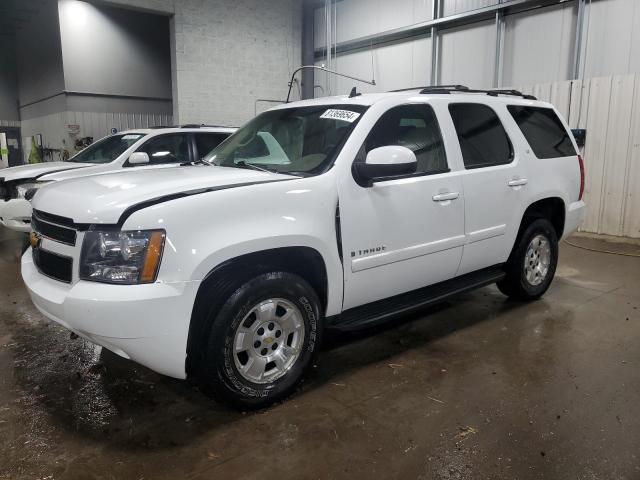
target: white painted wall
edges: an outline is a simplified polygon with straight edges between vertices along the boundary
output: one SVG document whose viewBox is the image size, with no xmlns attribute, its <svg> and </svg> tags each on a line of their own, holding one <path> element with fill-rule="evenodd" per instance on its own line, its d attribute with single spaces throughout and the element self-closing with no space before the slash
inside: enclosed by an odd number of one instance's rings
<svg viewBox="0 0 640 480">
<path fill-rule="evenodd" d="M 440 36 L 441 40 L 441 73 L 437 83 L 442 84 L 462 84 L 471 86 L 475 88 L 490 88 L 493 83 L 496 34 L 494 22 L 489 21 L 443 31 Z"/>
<path fill-rule="evenodd" d="M 337 21 L 335 34 L 338 42 L 349 40 L 404 26 L 422 22 L 432 19 L 432 10 L 433 0 L 346 0 L 335 3 Z M 324 7 L 315 10 L 314 23 L 314 42 L 316 47 L 320 47 L 326 44 L 325 39 L 325 28 Z"/>
<path fill-rule="evenodd" d="M 573 56 L 577 11 L 573 2 L 505 17 L 505 24 L 503 61 L 501 85 L 511 85 L 523 83 L 531 84 L 569 79 L 572 73 Z"/>
<path fill-rule="evenodd" d="M 328 93 L 335 94 L 346 94 L 355 86 L 361 93 L 398 89 L 410 86 L 428 86 L 431 72 L 430 56 L 431 46 L 431 39 L 427 37 L 412 40 L 408 42 L 387 45 L 368 50 L 353 52 L 338 56 L 336 60 L 335 67 L 339 72 L 369 80 L 375 78 L 376 86 L 369 85 L 333 75 L 328 75 L 322 72 L 315 72 L 315 96 L 324 96 Z M 331 92 L 326 92 L 327 79 L 330 83 Z"/>
<path fill-rule="evenodd" d="M 612 75 L 640 72 L 640 2 L 636 0 L 593 0 L 589 8 L 586 44 L 586 54 L 584 59 L 583 70 L 585 78 L 606 75 Z"/>
<path fill-rule="evenodd" d="M 499 0 L 443 0 L 443 16 L 446 16 L 464 12 L 484 7 L 497 4 Z"/>
<path fill-rule="evenodd" d="M 506 16 L 503 37 L 503 52 L 499 86 L 568 80 L 572 77 L 577 16 L 577 1 L 554 6 L 534 9 L 528 12 Z M 581 76 L 589 77 L 640 72 L 640 0 L 592 0 L 587 6 L 585 16 L 586 22 L 583 38 L 585 48 L 581 66 Z M 476 87 L 491 87 L 493 83 L 496 34 L 494 21 L 489 21 L 441 31 L 441 72 L 438 84 L 461 83 Z M 335 39 L 338 43 L 376 34 L 430 20 L 432 11 L 432 0 L 343 0 L 336 3 Z M 413 71 L 430 71 L 431 56 L 430 41 L 423 43 L 430 48 L 419 54 L 414 51 L 413 39 L 393 45 L 398 58 L 411 59 Z M 497 4 L 498 0 L 443 0 L 443 17 Z M 389 68 L 379 64 L 380 76 L 385 78 L 376 91 L 384 90 L 382 85 L 409 86 L 406 72 L 408 67 L 398 68 L 398 61 L 391 61 Z M 336 64 L 349 67 L 352 74 L 369 77 L 372 68 L 360 60 L 360 54 L 349 53 L 339 54 Z M 315 10 L 315 48 L 326 48 L 324 7 Z M 416 58 L 421 64 L 414 63 Z"/>
</svg>

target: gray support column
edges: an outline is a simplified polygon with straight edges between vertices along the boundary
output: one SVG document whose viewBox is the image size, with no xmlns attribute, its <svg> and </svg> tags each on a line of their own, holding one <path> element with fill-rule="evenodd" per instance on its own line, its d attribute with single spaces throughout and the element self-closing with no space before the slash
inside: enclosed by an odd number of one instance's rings
<svg viewBox="0 0 640 480">
<path fill-rule="evenodd" d="M 493 87 L 497 88 L 501 85 L 502 79 L 503 53 L 505 23 L 503 10 L 497 10 L 495 14 L 495 25 L 496 31 L 494 68 Z M 499 0 L 498 3 L 502 3 L 502 0 Z"/>
<path fill-rule="evenodd" d="M 304 0 L 302 12 L 302 40 L 301 59 L 302 65 L 314 65 L 314 6 L 311 0 Z M 301 87 L 302 99 L 309 99 L 314 98 L 314 69 L 303 69 L 301 75 Z"/>
<path fill-rule="evenodd" d="M 576 79 L 580 78 L 580 68 L 582 60 L 582 44 L 584 27 L 586 4 L 586 0 L 577 0 L 578 6 L 578 10 L 574 51 L 574 55 L 572 69 L 572 79 Z"/>
<path fill-rule="evenodd" d="M 432 43 L 431 54 L 431 75 L 430 82 L 431 86 L 440 84 L 440 41 L 437 28 L 435 25 L 431 27 L 431 39 Z M 441 16 L 442 10 L 442 0 L 433 0 L 432 20 L 436 20 Z"/>
</svg>

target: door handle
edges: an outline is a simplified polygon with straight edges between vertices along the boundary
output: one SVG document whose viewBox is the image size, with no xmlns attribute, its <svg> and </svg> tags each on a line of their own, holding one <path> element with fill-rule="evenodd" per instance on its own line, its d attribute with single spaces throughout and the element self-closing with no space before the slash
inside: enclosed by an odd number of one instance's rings
<svg viewBox="0 0 640 480">
<path fill-rule="evenodd" d="M 448 193 L 443 193 L 435 195 L 432 197 L 433 201 L 438 202 L 443 202 L 457 199 L 459 197 L 459 193 L 457 192 L 446 192 Z"/>
<path fill-rule="evenodd" d="M 528 183 L 528 179 L 524 178 L 520 178 L 518 179 L 514 179 L 508 182 L 508 186 L 513 187 L 523 186 L 527 184 Z"/>
</svg>

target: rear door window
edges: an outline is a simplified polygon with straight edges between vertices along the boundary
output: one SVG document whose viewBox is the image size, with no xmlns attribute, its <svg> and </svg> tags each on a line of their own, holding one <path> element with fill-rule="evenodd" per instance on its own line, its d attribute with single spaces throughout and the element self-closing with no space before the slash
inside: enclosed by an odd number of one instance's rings
<svg viewBox="0 0 640 480">
<path fill-rule="evenodd" d="M 494 110 L 486 105 L 473 103 L 454 103 L 449 105 L 449 109 L 459 140 L 465 168 L 470 169 L 506 164 L 510 163 L 513 158 L 513 151 L 511 143 L 501 122 Z"/>
<path fill-rule="evenodd" d="M 226 133 L 195 133 L 195 139 L 197 150 L 197 154 L 199 158 L 203 158 L 230 135 Z"/>
<path fill-rule="evenodd" d="M 577 155 L 569 134 L 553 109 L 549 108 L 510 105 L 508 109 L 521 130 L 534 153 L 539 159 L 573 156 Z"/>
<path fill-rule="evenodd" d="M 426 104 L 409 104 L 394 107 L 384 113 L 371 130 L 365 142 L 365 149 L 367 153 L 376 148 L 384 146 L 403 146 L 413 151 L 417 160 L 417 174 L 432 174 L 445 172 L 449 170 L 441 132 L 436 115 L 431 106 Z"/>
</svg>

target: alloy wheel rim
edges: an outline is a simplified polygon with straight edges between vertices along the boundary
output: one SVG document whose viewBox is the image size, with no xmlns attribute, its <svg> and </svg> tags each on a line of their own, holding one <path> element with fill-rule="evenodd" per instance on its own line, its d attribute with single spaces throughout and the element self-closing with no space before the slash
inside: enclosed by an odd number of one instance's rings
<svg viewBox="0 0 640 480">
<path fill-rule="evenodd" d="M 285 375 L 294 366 L 300 355 L 304 341 L 305 329 L 303 318 L 299 309 L 290 301 L 280 298 L 273 298 L 262 301 L 250 309 L 238 326 L 234 335 L 233 350 L 234 363 L 239 373 L 244 379 L 257 384 L 270 383 Z"/>
<path fill-rule="evenodd" d="M 546 278 L 549 272 L 549 268 L 551 263 L 551 249 L 549 240 L 542 234 L 537 234 L 528 245 L 524 261 L 525 278 L 530 285 L 537 286 L 541 284 Z"/>
</svg>

